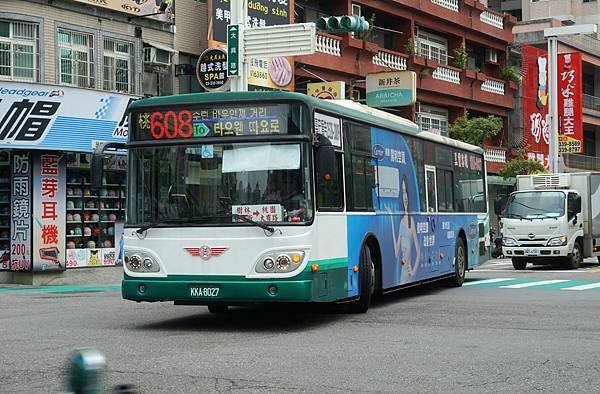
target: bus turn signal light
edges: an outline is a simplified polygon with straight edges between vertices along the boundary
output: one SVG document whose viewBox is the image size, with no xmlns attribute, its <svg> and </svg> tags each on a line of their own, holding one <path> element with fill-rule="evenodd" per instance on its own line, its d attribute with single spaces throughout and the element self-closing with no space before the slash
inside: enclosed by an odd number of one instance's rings
<svg viewBox="0 0 600 394">
<path fill-rule="evenodd" d="M 355 265 L 352 267 L 353 272 L 357 272 L 359 271 L 359 267 Z"/>
<path fill-rule="evenodd" d="M 401 264 L 404 265 L 406 264 L 406 261 L 403 257 L 401 260 Z"/>
<path fill-rule="evenodd" d="M 311 271 L 313 272 L 317 272 L 319 269 L 319 265 L 317 264 L 312 264 L 311 267 Z"/>
</svg>

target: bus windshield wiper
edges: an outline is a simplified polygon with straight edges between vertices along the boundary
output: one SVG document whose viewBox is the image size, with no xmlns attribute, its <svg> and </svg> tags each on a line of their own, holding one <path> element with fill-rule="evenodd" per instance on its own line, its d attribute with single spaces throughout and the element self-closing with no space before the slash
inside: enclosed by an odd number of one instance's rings
<svg viewBox="0 0 600 394">
<path fill-rule="evenodd" d="M 207 217 L 201 217 L 179 218 L 167 218 L 155 221 L 144 225 L 139 228 L 139 229 L 135 231 L 139 234 L 141 234 L 151 228 L 162 225 L 167 224 L 191 224 L 195 223 L 204 222 L 210 219 L 213 219 L 213 217 Z"/>
<path fill-rule="evenodd" d="M 233 213 L 225 215 L 239 220 L 249 223 L 273 234 L 275 230 L 274 228 L 263 223 L 254 221 L 254 220 L 246 216 Z"/>
<path fill-rule="evenodd" d="M 514 217 L 522 220 L 523 219 L 533 221 L 533 219 L 523 216 L 519 214 L 513 213 L 508 213 L 504 216 L 509 218 Z"/>
</svg>

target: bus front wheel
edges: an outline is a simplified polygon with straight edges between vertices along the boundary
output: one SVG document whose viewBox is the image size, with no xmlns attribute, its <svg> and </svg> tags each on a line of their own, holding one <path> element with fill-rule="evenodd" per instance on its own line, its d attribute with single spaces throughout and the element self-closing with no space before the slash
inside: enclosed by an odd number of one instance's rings
<svg viewBox="0 0 600 394">
<path fill-rule="evenodd" d="M 455 265 L 454 263 L 455 271 L 454 276 L 450 277 L 447 282 L 448 285 L 452 287 L 460 287 L 464 283 L 467 261 L 467 254 L 464 242 L 462 238 L 458 238 L 456 242 L 455 253 Z"/>
<path fill-rule="evenodd" d="M 348 305 L 349 312 L 354 313 L 366 313 L 369 307 L 374 292 L 375 284 L 375 265 L 372 259 L 370 250 L 368 246 L 364 245 L 361 251 L 360 257 L 359 276 L 359 286 L 360 294 L 359 298 Z"/>
</svg>

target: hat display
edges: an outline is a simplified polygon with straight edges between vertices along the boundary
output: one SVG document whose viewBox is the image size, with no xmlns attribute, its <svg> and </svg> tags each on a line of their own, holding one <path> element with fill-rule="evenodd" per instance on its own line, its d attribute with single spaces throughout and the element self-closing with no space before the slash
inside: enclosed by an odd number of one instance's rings
<svg viewBox="0 0 600 394">
<path fill-rule="evenodd" d="M 92 248 L 90 249 L 96 248 L 96 243 L 93 241 L 91 240 L 87 242 L 87 248 Z"/>
<path fill-rule="evenodd" d="M 100 196 L 102 197 L 106 197 L 108 194 L 108 192 L 106 188 L 102 188 L 100 191 Z"/>
<path fill-rule="evenodd" d="M 110 248 L 112 247 L 112 243 L 111 241 L 107 239 L 108 240 L 105 240 L 103 244 L 105 248 Z"/>
<path fill-rule="evenodd" d="M 82 229 L 79 227 L 75 227 L 74 230 L 74 235 L 76 235 L 81 236 L 82 234 Z"/>
<path fill-rule="evenodd" d="M 70 200 L 68 200 L 67 203 L 67 209 L 74 209 L 75 205 L 74 207 L 74 202 Z"/>
<path fill-rule="evenodd" d="M 66 218 L 67 221 L 73 221 L 73 215 L 71 213 L 67 213 Z"/>
<path fill-rule="evenodd" d="M 80 222 L 81 222 L 81 215 L 77 213 L 75 214 L 73 214 L 73 221 Z"/>
<path fill-rule="evenodd" d="M 109 221 L 116 221 L 117 219 L 116 215 L 113 213 L 112 213 L 108 215 Z"/>
<path fill-rule="evenodd" d="M 89 187 L 85 187 L 83 193 L 84 196 L 91 196 L 91 189 Z"/>
<path fill-rule="evenodd" d="M 113 189 L 109 189 L 111 190 L 108 190 L 108 196 L 111 197 L 115 197 L 116 195 L 114 190 Z"/>
<path fill-rule="evenodd" d="M 98 237 L 100 234 L 100 228 L 98 227 L 93 227 L 92 230 L 92 235 L 96 237 Z"/>
<path fill-rule="evenodd" d="M 66 248 L 69 249 L 75 249 L 76 246 L 74 241 L 68 241 L 66 245 Z"/>
<path fill-rule="evenodd" d="M 82 189 L 77 187 L 73 189 L 73 195 L 80 196 L 82 195 Z"/>
<path fill-rule="evenodd" d="M 92 234 L 91 228 L 86 226 L 87 227 L 84 227 L 83 231 L 83 235 L 86 236 L 91 236 Z"/>
<path fill-rule="evenodd" d="M 90 200 L 91 201 L 87 201 L 86 204 L 86 208 L 95 208 L 95 206 L 94 201 Z"/>
<path fill-rule="evenodd" d="M 73 189 L 69 187 L 68 189 L 67 187 L 67 195 L 73 195 Z"/>
<path fill-rule="evenodd" d="M 108 221 L 109 219 L 108 220 L 108 215 L 106 213 L 102 213 L 101 216 L 101 221 Z"/>
<path fill-rule="evenodd" d="M 83 215 L 83 221 L 87 221 L 86 222 L 90 220 L 90 214 L 88 212 L 84 212 Z"/>
<path fill-rule="evenodd" d="M 77 208 L 82 208 L 83 206 L 83 202 L 80 200 L 76 200 L 74 203 L 74 207 Z"/>
<path fill-rule="evenodd" d="M 95 222 L 99 221 L 99 215 L 95 213 L 91 215 L 91 221 L 94 221 Z"/>
<path fill-rule="evenodd" d="M 114 235 L 114 229 L 113 227 L 109 227 L 108 230 L 108 235 L 112 235 L 110 236 Z"/>
</svg>

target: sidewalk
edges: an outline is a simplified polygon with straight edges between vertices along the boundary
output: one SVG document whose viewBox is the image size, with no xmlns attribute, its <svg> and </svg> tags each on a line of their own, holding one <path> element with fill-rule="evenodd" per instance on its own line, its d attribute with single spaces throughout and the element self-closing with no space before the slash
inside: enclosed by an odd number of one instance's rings
<svg viewBox="0 0 600 394">
<path fill-rule="evenodd" d="M 105 287 L 112 288 L 120 287 L 123 276 L 123 270 L 122 266 L 112 266 L 108 267 L 81 268 L 69 269 L 60 273 L 37 273 L 33 274 L 32 284 L 19 284 L 20 280 L 9 276 L 14 274 L 3 272 L 1 280 L 6 283 L 0 283 L 0 291 L 11 289 L 21 289 L 45 287 L 60 286 L 70 286 Z"/>
</svg>

